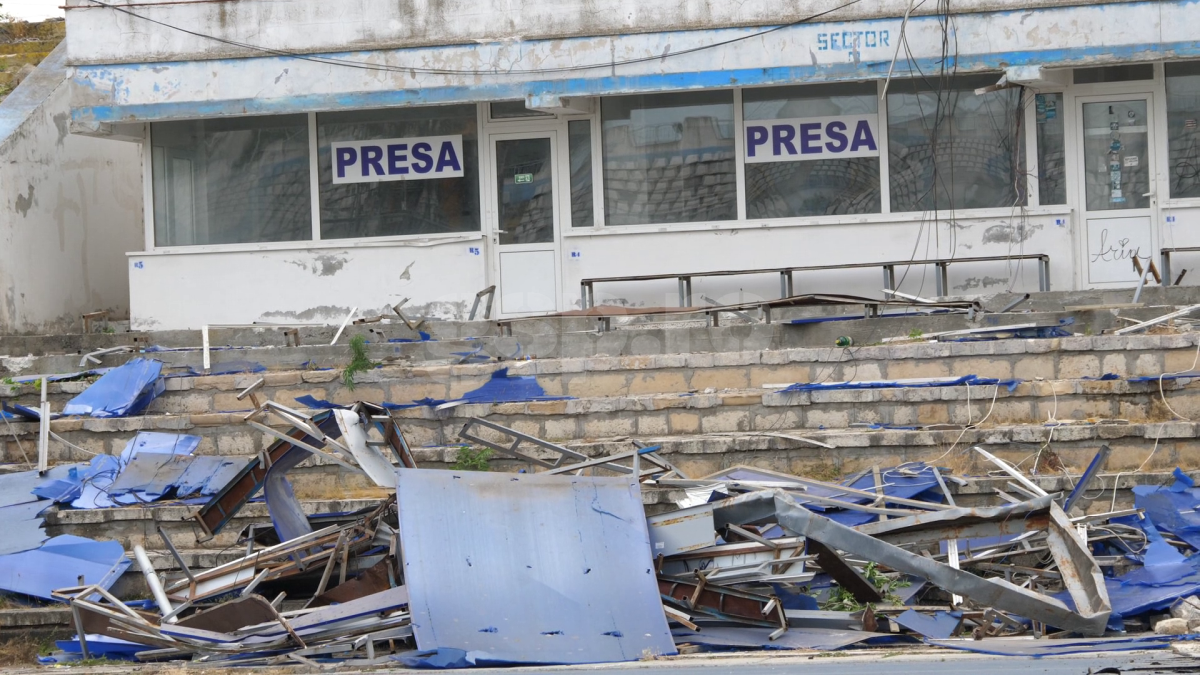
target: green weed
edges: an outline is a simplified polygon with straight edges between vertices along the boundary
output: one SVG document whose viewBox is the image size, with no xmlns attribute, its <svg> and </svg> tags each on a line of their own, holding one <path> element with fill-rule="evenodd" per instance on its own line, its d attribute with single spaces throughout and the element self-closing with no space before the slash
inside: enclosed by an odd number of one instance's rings
<svg viewBox="0 0 1200 675">
<path fill-rule="evenodd" d="M 457 461 L 449 467 L 452 470 L 467 471 L 490 471 L 489 459 L 492 457 L 493 453 L 492 449 L 485 448 L 477 450 L 468 446 L 461 446 L 458 450 Z"/>
<path fill-rule="evenodd" d="M 350 391 L 355 389 L 354 376 L 359 373 L 366 372 L 375 368 L 379 363 L 370 361 L 365 338 L 360 335 L 355 335 L 350 342 L 350 347 L 352 354 L 351 360 L 342 373 L 342 382 Z"/>
</svg>

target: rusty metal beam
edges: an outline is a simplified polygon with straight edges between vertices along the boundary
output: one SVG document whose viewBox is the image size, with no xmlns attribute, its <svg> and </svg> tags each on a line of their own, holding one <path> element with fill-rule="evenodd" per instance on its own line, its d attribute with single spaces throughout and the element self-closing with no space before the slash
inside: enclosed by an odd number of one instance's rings
<svg viewBox="0 0 1200 675">
<path fill-rule="evenodd" d="M 750 593 L 723 586 L 707 584 L 702 576 L 697 580 L 662 575 L 658 579 L 659 590 L 663 598 L 696 612 L 700 612 L 719 618 L 755 626 L 776 627 L 779 623 L 770 621 L 768 616 L 774 597 Z"/>
<path fill-rule="evenodd" d="M 306 452 L 281 439 L 272 444 L 264 453 L 268 463 L 262 461 L 249 463 L 239 474 L 218 492 L 203 506 L 193 516 L 204 534 L 198 541 L 206 541 L 215 536 L 262 487 L 269 467 L 290 452 Z M 313 415 L 313 421 L 322 432 L 331 436 L 341 436 L 332 411 L 324 411 Z M 286 435 L 309 445 L 322 443 L 301 430 L 297 429 Z"/>
<path fill-rule="evenodd" d="M 806 543 L 807 552 L 816 555 L 816 562 L 819 567 L 833 578 L 839 586 L 852 594 L 855 600 L 861 604 L 878 603 L 884 599 L 879 590 L 862 574 L 826 546 L 815 539 L 809 538 Z"/>
</svg>

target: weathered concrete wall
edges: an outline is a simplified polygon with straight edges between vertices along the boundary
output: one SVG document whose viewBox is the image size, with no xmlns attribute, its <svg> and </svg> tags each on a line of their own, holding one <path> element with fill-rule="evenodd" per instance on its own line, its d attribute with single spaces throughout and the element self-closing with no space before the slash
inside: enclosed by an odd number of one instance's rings
<svg viewBox="0 0 1200 675">
<path fill-rule="evenodd" d="M 481 233 L 460 239 L 368 244 L 351 247 L 303 249 L 283 248 L 237 252 L 178 251 L 129 254 L 132 328 L 136 330 L 199 329 L 202 325 L 293 322 L 338 324 L 354 306 L 362 310 L 359 316 L 389 312 L 388 307 L 407 297 L 411 315 L 465 320 L 476 293 L 487 285 L 490 244 Z M 564 308 L 579 307 L 582 278 L 643 274 L 648 270 L 673 272 L 887 261 L 954 255 L 960 257 L 1042 253 L 1051 254 L 1051 288 L 1065 289 L 1077 287 L 1071 228 L 1054 223 L 1069 217 L 1062 208 L 1036 210 L 1016 232 L 1007 211 L 1002 215 L 958 219 L 932 226 L 916 216 L 869 216 L 856 223 L 837 223 L 835 217 L 784 228 L 747 221 L 737 229 L 725 228 L 679 236 L 677 227 L 606 228 L 588 233 L 570 233 L 565 239 L 561 282 Z M 1039 270 L 1033 260 L 950 265 L 950 295 L 1037 291 Z M 779 298 L 780 286 L 778 274 L 701 278 L 693 281 L 694 304 L 705 304 L 702 295 L 727 304 Z M 841 271 L 796 273 L 796 293 L 837 293 L 879 298 L 882 281 L 881 267 Z M 641 306 L 679 306 L 676 281 L 599 284 L 595 288 L 596 302 Z M 935 294 L 934 267 L 917 267 L 896 270 L 898 290 L 918 295 Z"/>
<path fill-rule="evenodd" d="M 482 234 L 468 234 L 462 238 L 363 244 L 350 247 L 280 247 L 232 252 L 187 251 L 163 253 L 130 253 L 128 263 L 132 330 L 198 329 L 205 325 L 264 323 L 293 323 L 340 324 L 354 307 L 360 310 L 356 317 L 384 314 L 395 317 L 390 308 L 408 297 L 404 310 L 408 315 L 465 319 L 476 293 L 485 286 L 485 266 L 479 253 Z"/>
<path fill-rule="evenodd" d="M 128 282 L 123 254 L 142 247 L 143 217 L 140 149 L 137 145 L 70 135 L 68 131 L 68 70 L 65 64 L 65 46 L 60 45 L 0 106 L 0 333 L 55 332 L 78 327 L 80 313 L 108 308 L 116 318 L 128 313 Z"/>
<path fill-rule="evenodd" d="M 121 2 L 124 12 L 98 6 L 88 0 L 68 0 L 67 22 L 72 63 L 115 63 L 260 56 L 262 52 L 152 24 L 139 16 L 225 40 L 272 49 L 305 52 L 398 48 L 423 45 L 523 40 L 793 23 L 821 14 L 825 20 L 840 21 L 903 16 L 908 0 L 874 0 L 846 5 L 845 0 L 806 0 L 790 3 L 761 0 L 726 2 L 719 0 L 627 0 L 603 2 L 596 0 L 447 0 L 331 2 L 320 0 L 206 0 L 199 2 L 163 2 L 152 0 Z M 1044 7 L 1090 4 L 1079 0 L 958 0 L 950 5 L 951 12 L 1018 11 Z M 917 3 L 913 14 L 920 16 L 937 12 L 937 3 Z"/>
<path fill-rule="evenodd" d="M 103 62 L 113 36 L 122 33 L 157 50 L 158 57 L 143 52 L 141 64 L 80 66 L 73 80 L 73 120 L 85 129 L 101 123 L 498 100 L 603 95 L 623 93 L 885 77 L 893 60 L 901 30 L 900 10 L 887 18 L 869 18 L 849 23 L 803 23 L 766 33 L 756 28 L 675 29 L 691 25 L 685 21 L 634 35 L 615 29 L 600 37 L 537 39 L 525 33 L 518 39 L 433 47 L 394 48 L 363 52 L 352 39 L 330 43 L 323 59 L 346 60 L 359 67 L 285 56 L 192 61 L 177 32 L 147 39 L 148 25 L 70 29 L 68 39 L 76 59 L 91 56 Z M 1054 67 L 1192 57 L 1200 53 L 1193 31 L 1200 8 L 1186 0 L 1175 0 L 961 14 L 950 23 L 957 72 L 995 71 L 1022 64 Z M 905 30 L 908 48 L 896 66 L 896 77 L 938 70 L 946 25 L 938 16 L 913 18 Z M 277 31 L 269 21 L 239 20 L 239 29 L 257 32 L 246 40 L 265 40 Z M 226 3 L 176 3 L 161 6 L 190 11 L 216 11 Z M 276 34 L 300 43 L 326 30 L 280 30 Z M 292 3 L 238 3 L 252 7 L 288 5 Z M 79 17 L 105 10 L 88 10 L 68 11 Z M 889 0 L 892 10 L 902 4 Z"/>
</svg>

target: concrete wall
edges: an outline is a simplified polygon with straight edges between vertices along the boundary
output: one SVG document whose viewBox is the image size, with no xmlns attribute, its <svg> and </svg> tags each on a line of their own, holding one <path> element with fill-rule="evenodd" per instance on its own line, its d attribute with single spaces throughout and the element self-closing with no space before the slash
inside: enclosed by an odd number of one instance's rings
<svg viewBox="0 0 1200 675">
<path fill-rule="evenodd" d="M 448 240 L 366 243 L 353 246 L 285 248 L 213 253 L 208 252 L 132 253 L 128 261 L 133 330 L 197 329 L 204 325 L 243 324 L 254 322 L 339 324 L 354 307 L 359 309 L 358 317 L 379 314 L 394 316 L 390 307 L 409 297 L 405 311 L 411 315 L 444 318 L 465 318 L 476 293 L 486 285 L 482 257 L 471 252 L 480 250 L 481 233 Z"/>
<path fill-rule="evenodd" d="M 365 0 L 357 2 L 237 0 L 165 3 L 154 0 L 122 1 L 123 12 L 101 7 L 87 0 L 67 0 L 68 35 L 72 64 L 138 62 L 261 56 L 261 52 L 184 33 L 146 21 L 134 14 L 224 40 L 274 49 L 305 52 L 400 48 L 420 45 L 544 39 L 674 30 L 783 24 L 801 21 L 818 14 L 837 21 L 903 16 L 908 0 L 872 0 L 836 10 L 845 0 L 805 0 L 789 3 L 761 0 L 726 2 L 719 0 L 565 0 L 452 0 L 404 2 Z M 1091 4 L 1077 0 L 957 0 L 949 6 L 954 13 L 1020 10 L 1043 7 Z M 920 16 L 937 12 L 937 3 L 917 3 L 913 14 Z"/>
<path fill-rule="evenodd" d="M 328 246 L 215 252 L 176 250 L 129 254 L 132 326 L 136 330 L 197 329 L 206 324 L 285 323 L 295 322 L 337 324 L 356 306 L 362 316 L 390 312 L 389 307 L 408 297 L 411 315 L 464 320 L 478 291 L 488 285 L 490 256 L 483 234 L 452 239 Z M 632 232 L 611 228 L 565 236 L 561 283 L 562 307 L 578 308 L 582 278 L 642 274 L 649 270 L 672 272 L 865 262 L 955 255 L 961 257 L 1035 253 L 1051 253 L 1051 288 L 1074 288 L 1076 271 L 1072 234 L 1066 210 L 1039 209 L 1023 223 L 1008 213 L 959 219 L 932 225 L 918 216 L 864 216 L 859 223 L 830 222 L 764 227 L 750 221 L 742 227 L 679 234 L 676 226 L 660 232 Z M 950 295 L 964 295 L 1035 291 L 1039 288 L 1036 262 L 1028 261 L 965 263 L 950 266 Z M 725 304 L 779 298 L 779 276 L 771 274 L 697 279 L 693 282 L 694 304 L 703 305 L 703 295 Z M 867 269 L 795 274 L 796 293 L 836 293 L 880 297 L 882 269 Z M 636 306 L 679 306 L 676 281 L 597 284 L 596 302 Z M 915 294 L 934 295 L 934 267 L 897 268 L 898 289 Z M 848 241 L 871 242 L 869 249 Z"/>
<path fill-rule="evenodd" d="M 174 31 L 164 36 L 156 54 L 142 53 L 143 63 L 80 66 L 73 79 L 73 120 L 86 130 L 119 122 L 516 99 L 551 105 L 556 97 L 885 77 L 895 56 L 901 18 L 884 18 L 847 22 L 802 23 L 761 35 L 756 27 L 676 31 L 674 24 L 658 32 L 561 39 L 518 39 L 451 46 L 363 51 L 351 40 L 336 43 L 325 56 L 367 66 L 355 67 L 285 56 L 188 61 L 189 51 Z M 1051 67 L 1200 56 L 1200 43 L 1195 42 L 1196 4 L 1177 0 L 965 14 L 954 17 L 951 25 L 957 72 L 990 71 L 1025 65 Z M 895 76 L 938 71 L 946 24 L 938 17 L 917 17 L 904 29 L 911 59 L 900 58 Z M 70 29 L 67 42 L 76 58 L 111 59 L 101 42 L 145 24 L 136 26 Z M 278 33 L 301 44 L 318 30 L 300 35 L 282 28 Z M 137 40 L 156 42 L 138 30 Z M 200 3 L 162 5 L 179 9 Z M 246 28 L 271 24 L 245 21 Z M 68 11 L 85 16 L 100 10 Z M 252 37 L 260 42 L 275 30 Z M 278 3 L 238 3 L 254 7 Z"/>
<path fill-rule="evenodd" d="M 60 45 L 0 106 L 0 274 L 0 333 L 56 332 L 79 327 L 79 314 L 107 308 L 116 318 L 128 314 L 128 281 L 123 254 L 143 246 L 142 183 L 140 149 L 137 145 L 70 135 L 68 131 L 68 70 L 65 64 L 65 45 Z"/>
</svg>

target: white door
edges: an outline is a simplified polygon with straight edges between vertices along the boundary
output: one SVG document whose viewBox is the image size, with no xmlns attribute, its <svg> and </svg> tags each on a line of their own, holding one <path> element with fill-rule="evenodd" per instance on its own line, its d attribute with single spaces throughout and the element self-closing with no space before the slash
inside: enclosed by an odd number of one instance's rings
<svg viewBox="0 0 1200 675">
<path fill-rule="evenodd" d="M 1080 139 L 1081 195 L 1086 285 L 1133 285 L 1140 279 L 1132 260 L 1139 257 L 1143 269 L 1155 257 L 1153 217 L 1156 197 L 1151 126 L 1153 117 L 1150 96 L 1139 94 L 1079 98 Z"/>
<path fill-rule="evenodd" d="M 500 315 L 507 317 L 556 311 L 560 292 L 558 267 L 559 199 L 556 171 L 557 133 L 551 132 L 491 135 L 496 213 L 493 232 Z"/>
</svg>

